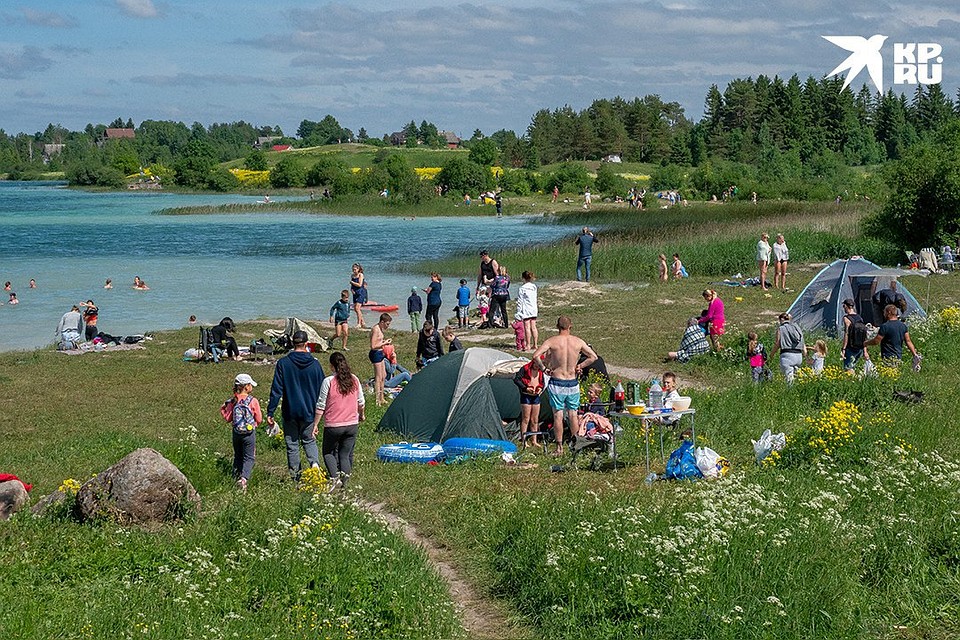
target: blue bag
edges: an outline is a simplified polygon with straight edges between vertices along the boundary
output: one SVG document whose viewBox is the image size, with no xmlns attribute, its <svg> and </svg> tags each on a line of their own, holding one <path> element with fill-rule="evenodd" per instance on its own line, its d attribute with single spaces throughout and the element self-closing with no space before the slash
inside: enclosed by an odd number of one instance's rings
<svg viewBox="0 0 960 640">
<path fill-rule="evenodd" d="M 698 479 L 704 477 L 697 465 L 692 442 L 686 441 L 678 448 L 672 452 L 667 463 L 664 478 L 667 479 Z"/>
</svg>

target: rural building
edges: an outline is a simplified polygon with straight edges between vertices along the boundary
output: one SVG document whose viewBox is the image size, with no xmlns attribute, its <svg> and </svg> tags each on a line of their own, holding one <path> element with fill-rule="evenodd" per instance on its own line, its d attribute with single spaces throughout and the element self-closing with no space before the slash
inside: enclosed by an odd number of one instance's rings
<svg viewBox="0 0 960 640">
<path fill-rule="evenodd" d="M 451 131 L 440 131 L 439 135 L 445 138 L 448 149 L 456 149 L 460 147 L 461 143 L 461 139 L 456 134 Z"/>
</svg>

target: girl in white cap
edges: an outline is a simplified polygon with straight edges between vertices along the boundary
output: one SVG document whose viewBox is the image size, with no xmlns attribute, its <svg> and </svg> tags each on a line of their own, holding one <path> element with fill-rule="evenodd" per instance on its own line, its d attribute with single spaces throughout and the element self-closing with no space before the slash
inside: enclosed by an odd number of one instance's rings
<svg viewBox="0 0 960 640">
<path fill-rule="evenodd" d="M 245 493 L 255 460 L 256 428 L 263 420 L 261 408 L 258 400 L 250 394 L 257 384 L 249 374 L 241 373 L 235 377 L 233 396 L 221 405 L 220 412 L 223 418 L 232 424 L 232 440 L 234 452 L 233 473 L 238 488 Z"/>
</svg>

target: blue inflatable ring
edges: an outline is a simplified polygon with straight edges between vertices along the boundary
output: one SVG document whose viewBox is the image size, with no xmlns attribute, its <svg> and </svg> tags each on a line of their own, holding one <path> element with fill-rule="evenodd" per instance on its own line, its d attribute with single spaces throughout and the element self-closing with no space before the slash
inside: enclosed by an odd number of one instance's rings
<svg viewBox="0 0 960 640">
<path fill-rule="evenodd" d="M 444 448 L 438 443 L 404 443 L 389 444 L 379 447 L 377 454 L 378 459 L 385 462 L 419 463 L 424 464 L 434 461 L 441 461 L 445 456 Z"/>
<path fill-rule="evenodd" d="M 445 441 L 442 446 L 447 457 L 468 456 L 489 456 L 498 455 L 502 453 L 517 453 L 517 446 L 513 443 L 508 441 L 472 438 L 452 438 Z"/>
</svg>

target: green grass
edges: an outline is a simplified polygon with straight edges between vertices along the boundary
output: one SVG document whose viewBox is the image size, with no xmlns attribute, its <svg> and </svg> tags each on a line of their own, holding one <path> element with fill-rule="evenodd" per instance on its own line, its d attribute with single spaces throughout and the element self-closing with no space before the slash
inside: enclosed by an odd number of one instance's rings
<svg viewBox="0 0 960 640">
<path fill-rule="evenodd" d="M 595 247 L 592 267 L 593 279 L 599 282 L 653 282 L 657 275 L 657 257 L 661 252 L 669 258 L 677 252 L 690 274 L 709 276 L 714 282 L 735 274 L 756 275 L 756 245 L 761 232 L 784 233 L 794 263 L 828 262 L 836 258 L 861 255 L 881 263 L 894 263 L 900 255 L 893 246 L 864 236 L 860 228 L 860 221 L 873 210 L 872 205 L 860 203 L 838 207 L 830 203 L 802 203 L 785 201 L 764 203 L 756 206 L 746 203 L 715 205 L 700 203 L 684 208 L 631 210 L 625 205 L 601 204 L 588 211 L 568 208 L 538 221 L 543 224 L 558 224 L 570 227 L 570 240 L 508 249 L 496 255 L 501 264 L 507 264 L 515 280 L 523 270 L 531 270 L 544 279 L 572 279 L 575 269 L 577 248 L 572 244 L 582 226 L 591 226 L 598 234 L 600 241 Z M 430 268 L 446 274 L 475 269 L 472 251 L 429 262 Z M 410 265 L 411 270 L 423 272 L 427 263 Z"/>
<path fill-rule="evenodd" d="M 674 367 L 695 404 L 698 444 L 710 446 L 732 462 L 730 477 L 719 482 L 645 484 L 644 441 L 637 421 L 624 421 L 618 469 L 549 471 L 555 461 L 538 453 L 521 455 L 519 467 L 484 461 L 434 466 L 383 465 L 375 460 L 376 447 L 397 437 L 373 430 L 383 410 L 371 407 L 358 442 L 353 492 L 386 505 L 450 551 L 457 564 L 488 597 L 497 599 L 522 627 L 541 638 L 950 638 L 960 634 L 960 519 L 960 438 L 956 436 L 954 390 L 960 383 L 960 325 L 912 324 L 911 333 L 925 358 L 922 372 L 862 380 L 831 375 L 788 387 L 780 380 L 754 387 L 742 357 L 745 332 L 756 329 L 769 345 L 775 317 L 796 295 L 745 289 L 721 289 L 728 316 L 727 352 Z M 450 637 L 460 634 L 449 598 L 422 555 L 349 504 L 310 499 L 285 481 L 285 457 L 280 446 L 262 437 L 249 494 L 236 495 L 229 476 L 230 434 L 216 413 L 236 373 L 247 371 L 261 384 L 256 395 L 265 401 L 272 368 L 245 363 L 187 364 L 179 356 L 197 340 L 195 328 L 161 334 L 142 351 L 71 357 L 44 351 L 0 354 L 0 468 L 36 484 L 35 497 L 55 491 L 64 478 L 86 479 L 138 446 L 154 446 L 182 469 L 204 498 L 200 514 L 181 524 L 136 530 L 19 516 L 0 527 L 0 629 L 5 637 L 221 637 L 274 634 L 278 637 Z M 684 319 L 703 307 L 699 291 L 715 278 L 693 271 L 693 278 L 659 285 L 645 277 L 585 289 L 557 286 L 542 289 L 541 335 L 561 312 L 574 318 L 574 332 L 587 338 L 611 365 L 661 370 L 659 358 L 679 341 Z M 682 211 L 693 235 L 725 244 L 742 234 L 750 263 L 758 229 L 791 230 L 787 239 L 795 253 L 820 232 L 855 242 L 856 214 L 785 208 L 716 208 Z M 862 414 L 859 430 L 828 459 L 802 443 L 776 467 L 755 467 L 750 441 L 767 428 L 798 436 L 837 400 L 854 403 Z M 960 275 L 904 279 L 907 287 L 936 310 L 960 303 Z M 631 225 L 613 208 L 562 218 L 574 228 L 606 219 L 641 244 L 666 232 L 655 220 Z M 391 332 L 402 361 L 411 362 L 415 343 L 402 317 Z M 362 380 L 372 374 L 360 335 L 353 335 L 349 358 Z M 794 261 L 788 283 L 799 290 L 819 267 Z M 893 389 L 916 389 L 926 393 L 922 406 L 893 402 Z M 307 515 L 312 534 L 306 539 L 315 549 L 294 542 L 292 527 Z M 237 340 L 257 338 L 269 324 L 242 323 Z M 513 336 L 490 331 L 481 344 L 504 348 Z M 596 250 L 599 270 L 606 248 L 619 242 L 612 227 Z M 839 365 L 838 342 L 831 340 L 828 366 Z M 557 263 L 572 271 L 572 249 Z M 503 254 L 513 273 L 527 267 Z M 471 256 L 462 273 L 474 273 L 476 257 Z M 658 450 L 653 469 L 663 470 Z"/>
<path fill-rule="evenodd" d="M 158 212 L 163 215 L 192 215 L 254 213 L 268 214 L 280 212 L 302 212 L 332 215 L 406 217 L 431 217 L 496 216 L 495 208 L 491 205 L 464 207 L 457 198 L 434 198 L 419 204 L 410 204 L 401 200 L 387 199 L 371 194 L 341 196 L 330 201 L 308 199 L 308 194 L 304 189 L 293 190 L 271 190 L 271 194 L 305 196 L 303 200 L 272 202 L 267 204 L 249 203 L 192 206 L 162 209 Z M 519 201 L 504 206 L 504 215 L 526 213 Z"/>
</svg>

